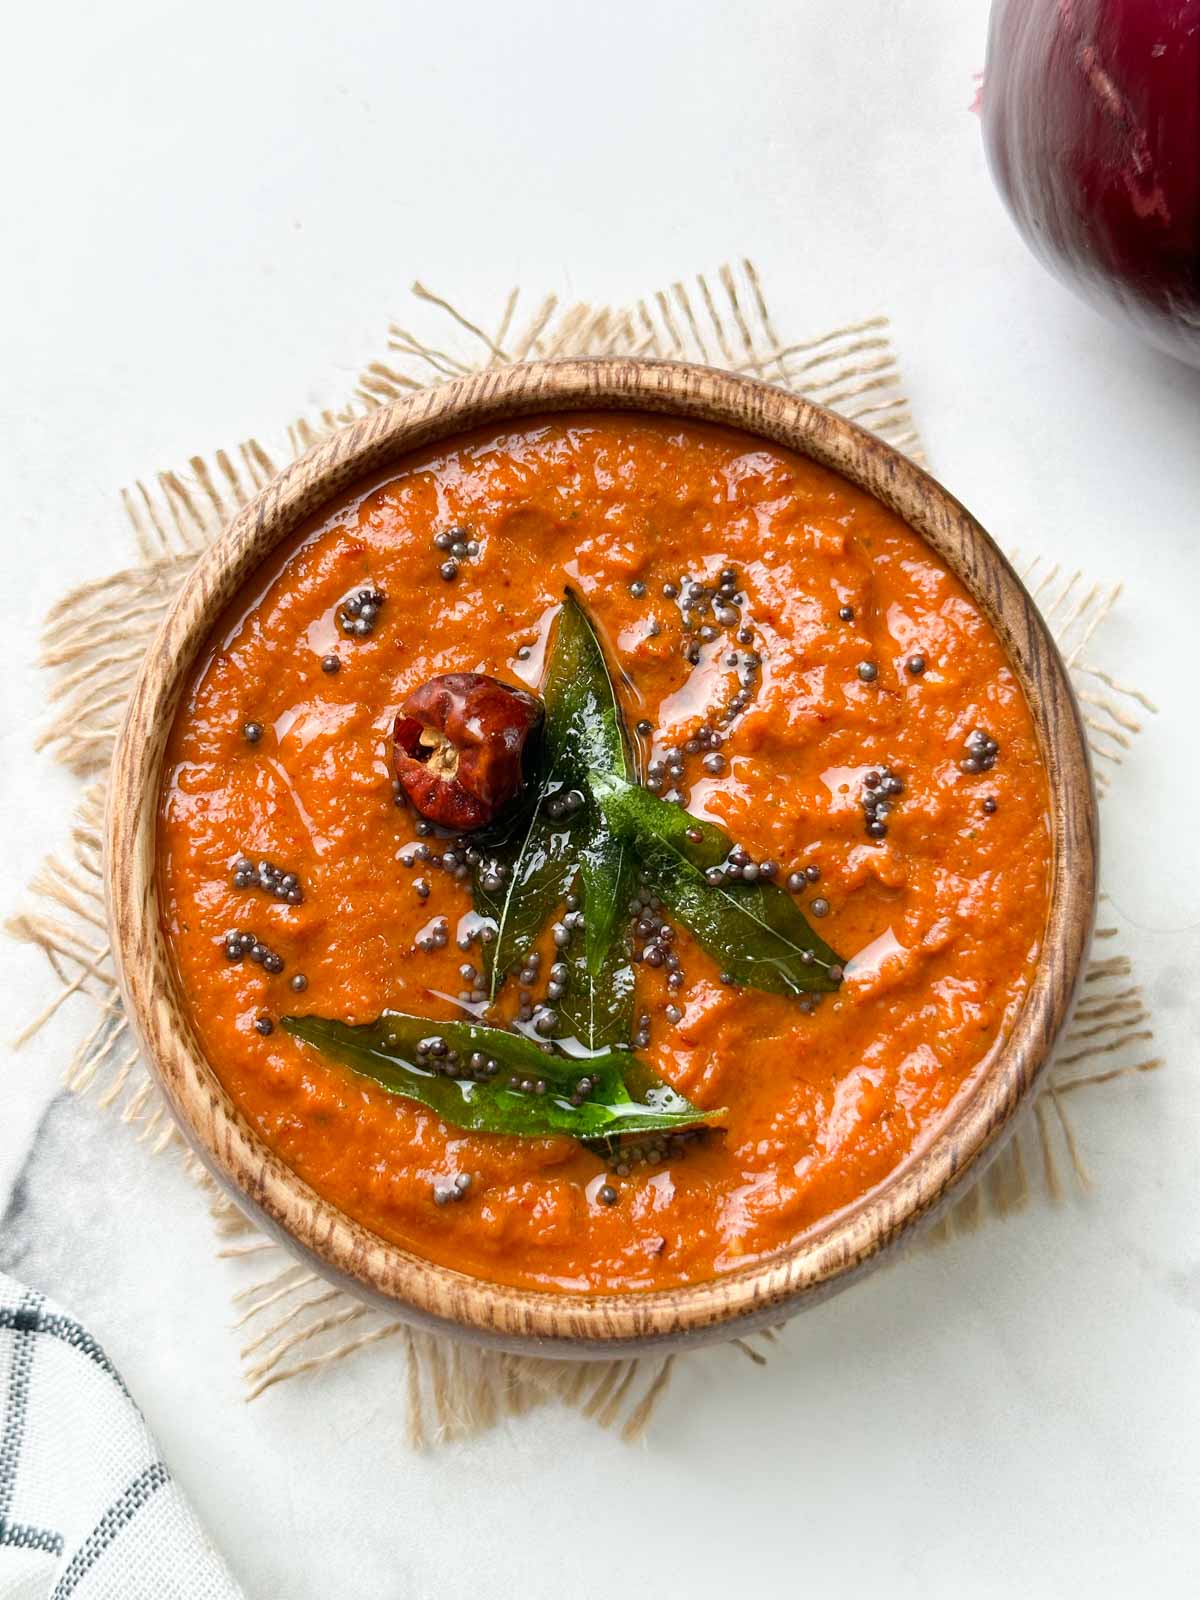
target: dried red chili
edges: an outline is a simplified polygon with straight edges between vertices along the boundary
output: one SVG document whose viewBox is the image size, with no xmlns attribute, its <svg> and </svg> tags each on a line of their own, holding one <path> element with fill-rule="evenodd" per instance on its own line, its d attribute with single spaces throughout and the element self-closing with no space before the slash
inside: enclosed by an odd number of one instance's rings
<svg viewBox="0 0 1200 1600">
<path fill-rule="evenodd" d="M 422 816 L 443 826 L 462 831 L 476 829 L 491 821 L 522 789 L 523 757 L 528 739 L 542 721 L 541 703 L 527 692 L 480 673 L 454 673 L 433 678 L 413 692 L 404 703 L 393 727 L 395 773 L 409 801 Z"/>
</svg>

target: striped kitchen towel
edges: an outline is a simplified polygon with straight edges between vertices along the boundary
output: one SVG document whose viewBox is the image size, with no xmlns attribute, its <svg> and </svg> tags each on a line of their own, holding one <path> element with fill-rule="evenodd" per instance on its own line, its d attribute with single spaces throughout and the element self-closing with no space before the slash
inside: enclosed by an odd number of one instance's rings
<svg viewBox="0 0 1200 1600">
<path fill-rule="evenodd" d="M 163 1463 L 140 1412 L 114 1367 L 88 1331 L 41 1295 L 0 1272 L 0 1600 L 233 1600 L 242 1595 Z"/>
</svg>

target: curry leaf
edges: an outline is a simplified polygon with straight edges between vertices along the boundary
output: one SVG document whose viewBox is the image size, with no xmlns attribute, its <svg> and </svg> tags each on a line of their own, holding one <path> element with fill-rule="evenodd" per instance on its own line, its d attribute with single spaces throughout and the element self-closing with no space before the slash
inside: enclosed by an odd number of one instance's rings
<svg viewBox="0 0 1200 1600">
<path fill-rule="evenodd" d="M 475 876 L 475 908 L 495 921 L 496 936 L 487 956 L 489 993 L 492 998 L 564 897 L 577 871 L 584 919 L 584 963 L 574 962 L 568 1011 L 581 1042 L 590 1050 L 629 1038 L 632 1022 L 633 975 L 614 955 L 618 921 L 630 899 L 631 862 L 628 844 L 614 834 L 586 785 L 589 771 L 598 770 L 626 780 L 630 773 L 629 745 L 617 693 L 596 628 L 574 591 L 565 592 L 543 686 L 545 721 L 542 748 L 531 776 L 529 804 L 504 837 L 481 842 L 482 863 Z M 567 795 L 579 801 L 573 810 L 562 810 Z"/>
<path fill-rule="evenodd" d="M 743 986 L 786 995 L 835 990 L 841 981 L 841 958 L 812 931 L 792 897 L 771 883 L 728 880 L 712 885 L 705 872 L 720 865 L 730 852 L 731 840 L 721 829 L 636 786 L 607 774 L 595 773 L 589 782 L 613 830 L 634 845 L 646 882 L 733 980 Z"/>
<path fill-rule="evenodd" d="M 548 663 L 543 689 L 546 711 L 546 738 L 552 765 L 565 764 L 581 780 L 591 770 L 611 771 L 625 778 L 630 766 L 628 741 L 618 697 L 596 628 L 575 592 L 567 587 L 558 620 L 553 650 Z"/>
<path fill-rule="evenodd" d="M 550 815 L 549 802 L 564 789 L 560 778 L 553 774 L 547 737 L 536 751 L 529 772 L 525 803 L 503 822 L 473 837 L 480 859 L 473 876 L 473 900 L 475 911 L 493 922 L 495 934 L 491 944 L 483 947 L 484 970 L 492 1000 L 516 962 L 523 957 L 567 892 L 576 872 L 581 846 L 576 840 L 578 818 L 556 819 Z"/>
<path fill-rule="evenodd" d="M 544 688 L 548 747 L 553 771 L 583 796 L 584 809 L 580 871 L 588 971 L 596 979 L 606 963 L 618 919 L 628 899 L 629 860 L 625 842 L 614 835 L 587 787 L 588 774 L 596 770 L 626 780 L 631 775 L 628 739 L 616 689 L 596 627 L 573 590 L 566 589 Z"/>
<path fill-rule="evenodd" d="M 606 1052 L 586 1058 L 544 1052 L 536 1042 L 515 1033 L 460 1021 L 441 1022 L 397 1012 L 385 1012 L 376 1022 L 357 1026 L 316 1017 L 285 1017 L 280 1021 L 284 1030 L 393 1093 L 425 1105 L 449 1123 L 470 1131 L 536 1137 L 562 1134 L 586 1140 L 720 1123 L 723 1112 L 704 1113 L 667 1086 L 653 1082 L 643 1087 L 643 1100 L 631 1100 L 624 1073 L 631 1058 L 626 1052 Z M 499 1064 L 500 1072 L 481 1081 L 448 1075 L 421 1062 L 418 1045 L 436 1036 L 466 1064 L 474 1052 Z M 597 1081 L 586 1098 L 576 1106 L 570 1098 L 584 1074 Z M 542 1081 L 546 1088 L 540 1094 L 513 1087 L 513 1079 Z"/>
<path fill-rule="evenodd" d="M 563 996 L 555 1003 L 560 1022 L 559 1033 L 565 1037 L 573 1036 L 587 1050 L 598 1050 L 629 1042 L 632 1033 L 635 978 L 628 938 L 622 933 L 612 939 L 598 972 L 589 968 L 586 950 L 580 947 L 567 962 L 568 972 Z"/>
<path fill-rule="evenodd" d="M 627 841 L 614 833 L 588 785 L 589 772 L 601 771 L 623 780 L 631 775 L 629 742 L 618 696 L 599 636 L 577 596 L 567 589 L 556 642 L 556 665 L 561 666 L 563 691 L 553 697 L 547 684 L 548 713 L 564 734 L 564 764 L 584 801 L 584 833 L 578 886 L 584 921 L 583 951 L 572 960 L 559 1016 L 587 1048 L 594 1050 L 630 1039 L 634 1010 L 634 975 L 628 943 L 620 924 L 628 912 L 634 885 L 632 851 Z"/>
<path fill-rule="evenodd" d="M 487 951 L 490 998 L 494 999 L 510 970 L 530 949 L 552 912 L 560 905 L 575 874 L 579 853 L 575 829 L 569 823 L 551 818 L 546 807 L 560 786 L 539 791 L 523 831 L 505 848 L 489 852 L 477 874 L 481 891 L 475 898 L 476 909 L 495 918 L 496 938 Z M 487 903 L 489 875 L 493 870 L 504 874 L 501 890 L 491 892 L 491 906 Z"/>
</svg>

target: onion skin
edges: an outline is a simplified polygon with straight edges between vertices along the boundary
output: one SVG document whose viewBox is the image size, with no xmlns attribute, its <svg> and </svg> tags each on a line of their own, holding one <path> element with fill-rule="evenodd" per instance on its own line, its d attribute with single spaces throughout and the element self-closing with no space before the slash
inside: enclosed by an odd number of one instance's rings
<svg viewBox="0 0 1200 1600">
<path fill-rule="evenodd" d="M 1157 346 L 1200 367 L 1200 0 L 993 0 L 981 114 L 989 164 L 1005 202 L 1031 249 L 1065 283 L 1107 312 L 1117 311 Z"/>
</svg>

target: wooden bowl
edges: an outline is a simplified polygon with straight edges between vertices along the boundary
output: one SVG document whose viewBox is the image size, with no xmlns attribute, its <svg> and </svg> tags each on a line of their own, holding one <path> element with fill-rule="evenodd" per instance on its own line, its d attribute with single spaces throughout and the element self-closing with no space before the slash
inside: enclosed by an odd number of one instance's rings
<svg viewBox="0 0 1200 1600">
<path fill-rule="evenodd" d="M 254 1219 L 325 1274 L 415 1322 L 469 1335 L 510 1350 L 564 1356 L 623 1355 L 649 1346 L 711 1341 L 780 1320 L 845 1284 L 980 1173 L 1033 1089 L 1070 1007 L 1090 938 L 1095 902 L 1097 823 L 1086 741 L 1066 671 L 1044 622 L 1016 575 L 979 524 L 931 477 L 876 438 L 790 392 L 723 372 L 674 362 L 569 360 L 484 371 L 380 409 L 329 438 L 279 474 L 235 519 L 197 566 L 166 619 L 140 670 L 114 756 L 106 829 L 106 873 L 112 940 L 128 1012 L 182 1129 L 215 1176 Z M 421 448 L 485 424 L 525 415 L 600 408 L 665 413 L 738 427 L 809 457 L 870 492 L 917 531 L 960 579 L 995 626 L 1030 704 L 1050 782 L 1053 858 L 1046 933 L 1033 981 L 1007 1042 L 960 1095 L 928 1141 L 877 1188 L 773 1257 L 704 1283 L 662 1291 L 601 1295 L 538 1292 L 495 1285 L 437 1265 L 378 1237 L 318 1195 L 269 1150 L 236 1107 L 197 1047 L 162 930 L 155 872 L 156 818 L 164 747 L 186 679 L 217 615 L 255 567 L 308 518 L 351 486 Z"/>
</svg>

